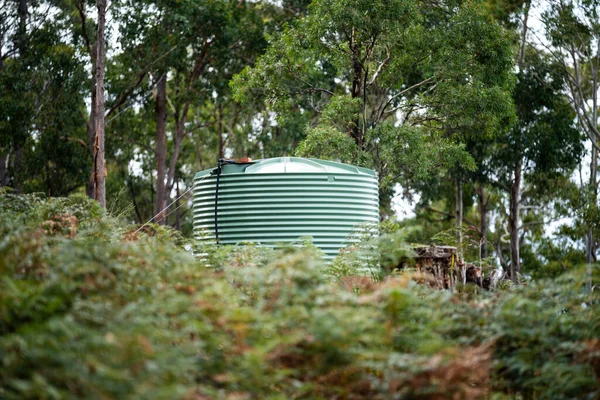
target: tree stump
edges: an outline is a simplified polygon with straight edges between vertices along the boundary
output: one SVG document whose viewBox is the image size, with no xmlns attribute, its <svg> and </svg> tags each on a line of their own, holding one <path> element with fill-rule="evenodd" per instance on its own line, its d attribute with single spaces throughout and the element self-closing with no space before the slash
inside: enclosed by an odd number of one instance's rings
<svg viewBox="0 0 600 400">
<path fill-rule="evenodd" d="M 467 275 L 464 262 L 459 257 L 456 247 L 448 246 L 432 246 L 417 246 L 413 248 L 416 254 L 413 258 L 400 261 L 399 269 L 413 268 L 422 273 L 428 274 L 432 276 L 431 286 L 437 289 L 449 289 L 454 287 L 459 283 L 465 283 Z"/>
</svg>

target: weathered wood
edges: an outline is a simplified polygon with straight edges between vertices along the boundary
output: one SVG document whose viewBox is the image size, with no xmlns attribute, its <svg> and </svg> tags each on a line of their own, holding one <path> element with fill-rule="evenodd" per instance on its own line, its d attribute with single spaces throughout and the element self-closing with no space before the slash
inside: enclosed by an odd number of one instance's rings
<svg viewBox="0 0 600 400">
<path fill-rule="evenodd" d="M 413 258 L 402 260 L 398 269 L 403 269 L 412 268 L 419 272 L 431 275 L 433 279 L 429 281 L 431 286 L 437 289 L 453 289 L 457 284 L 472 283 L 482 286 L 482 274 L 481 269 L 473 265 L 467 265 L 460 257 L 456 247 L 448 246 L 435 246 L 417 246 L 413 248 L 416 254 Z"/>
<path fill-rule="evenodd" d="M 105 178 L 106 180 L 105 145 L 105 109 L 104 88 L 105 66 L 105 21 L 107 4 L 107 0 L 97 0 L 98 18 L 96 45 L 95 83 L 96 99 L 94 121 L 95 136 L 94 151 L 94 198 L 104 207 L 106 207 Z"/>
<path fill-rule="evenodd" d="M 166 119 L 167 75 L 163 73 L 158 79 L 156 87 L 155 111 L 156 119 L 156 152 L 157 173 L 156 194 L 155 215 L 161 214 L 167 203 L 167 193 L 165 183 L 166 159 Z M 164 215 L 160 215 L 157 219 L 158 224 L 165 224 Z"/>
</svg>

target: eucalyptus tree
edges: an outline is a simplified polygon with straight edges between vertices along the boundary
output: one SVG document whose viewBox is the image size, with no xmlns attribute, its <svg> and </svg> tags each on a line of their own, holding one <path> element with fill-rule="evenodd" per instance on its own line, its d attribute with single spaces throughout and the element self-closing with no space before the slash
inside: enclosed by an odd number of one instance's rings
<svg viewBox="0 0 600 400">
<path fill-rule="evenodd" d="M 65 196 L 81 187 L 86 181 L 91 169 L 86 141 L 85 99 L 87 92 L 83 89 L 87 78 L 86 71 L 77 56 L 76 49 L 62 41 L 61 32 L 53 27 L 51 22 L 47 21 L 45 28 L 38 30 L 31 38 L 30 48 L 38 61 L 34 78 L 30 82 L 35 93 L 33 100 L 35 110 L 25 151 L 24 188 L 28 191 L 41 191 L 50 196 Z"/>
<path fill-rule="evenodd" d="M 97 8 L 98 20 L 96 34 L 94 82 L 95 86 L 95 106 L 93 125 L 94 125 L 93 168 L 94 198 L 104 207 L 106 207 L 106 190 L 105 185 L 107 171 L 105 159 L 105 93 L 104 89 L 105 69 L 106 52 L 105 41 L 105 32 L 107 5 L 107 0 L 97 0 L 96 4 Z"/>
<path fill-rule="evenodd" d="M 19 190 L 38 191 L 57 196 L 70 194 L 82 184 L 90 170 L 84 138 L 84 121 L 81 116 L 85 106 L 82 88 L 86 78 L 84 69 L 79 60 L 76 47 L 66 39 L 64 33 L 65 22 L 58 13 L 53 19 L 49 17 L 59 10 L 51 2 L 31 2 L 21 0 L 3 3 L 1 7 L 0 29 L 2 36 L 0 71 L 0 185 L 10 185 Z"/>
<path fill-rule="evenodd" d="M 152 148 L 157 173 L 155 210 L 156 214 L 164 209 L 170 194 L 179 186 L 182 151 L 190 139 L 197 143 L 204 140 L 212 143 L 214 137 L 220 144 L 213 156 L 222 155 L 225 147 L 225 131 L 233 130 L 240 110 L 231 100 L 227 83 L 232 76 L 250 63 L 264 47 L 264 25 L 261 4 L 227 0 L 173 2 L 164 0 L 139 2 L 122 1 L 119 12 L 122 53 L 117 57 L 118 71 L 126 71 L 114 77 L 118 85 L 120 76 L 133 75 L 126 69 L 141 73 L 142 87 L 151 92 L 152 96 L 142 96 L 141 103 L 154 109 L 155 139 L 148 143 Z M 182 155 L 184 159 L 193 163 L 195 159 L 201 158 L 203 154 Z"/>
<path fill-rule="evenodd" d="M 523 222 L 522 216 L 528 214 L 530 219 L 537 214 L 539 218 L 535 224 L 543 224 L 545 215 L 539 215 L 548 205 L 539 203 L 543 200 L 549 201 L 545 193 L 556 193 L 554 183 L 569 177 L 580 160 L 583 148 L 580 134 L 574 123 L 575 114 L 562 92 L 564 80 L 559 67 L 549 56 L 531 47 L 527 47 L 518 74 L 514 97 L 519 122 L 505 135 L 498 137 L 491 150 L 490 158 L 487 162 L 491 171 L 490 181 L 508 194 L 508 234 L 510 238 L 510 263 L 505 262 L 502 250 L 503 245 L 499 237 L 497 245 L 498 255 L 513 280 L 517 279 L 521 264 L 520 248 L 527 230 L 527 223 Z"/>
<path fill-rule="evenodd" d="M 571 104 L 577 115 L 578 126 L 591 142 L 591 152 L 588 184 L 582 188 L 586 195 L 578 215 L 585 226 L 586 260 L 588 264 L 597 261 L 598 240 L 600 221 L 598 210 L 598 151 L 600 147 L 599 113 L 600 65 L 600 2 L 596 0 L 582 0 L 572 1 L 562 0 L 552 2 L 543 16 L 546 32 L 546 38 L 549 42 L 548 50 L 560 65 Z"/>
<path fill-rule="evenodd" d="M 467 139 L 467 149 L 477 163 L 477 170 L 463 174 L 466 186 L 474 189 L 470 194 L 477 198 L 480 221 L 469 221 L 468 225 L 478 225 L 478 232 L 481 238 L 480 255 L 483 259 L 488 255 L 487 240 L 493 240 L 497 256 L 508 275 L 516 279 L 521 266 L 522 257 L 520 249 L 526 241 L 538 241 L 550 216 L 552 204 L 559 202 L 557 188 L 563 187 L 581 156 L 581 138 L 573 123 L 574 115 L 569 106 L 563 90 L 565 82 L 561 66 L 552 54 L 539 49 L 541 43 L 527 44 L 532 36 L 529 32 L 528 24 L 531 1 L 487 1 L 488 9 L 499 22 L 518 33 L 514 38 L 513 46 L 516 50 L 515 62 L 517 82 L 513 95 L 519 122 L 504 133 L 491 138 L 473 137 Z M 451 214 L 450 206 L 458 204 L 458 198 L 454 200 L 446 188 L 437 186 L 422 191 L 424 203 L 436 201 L 444 208 L 432 212 Z M 497 217 L 495 233 L 488 232 L 488 212 L 491 208 Z M 429 209 L 426 204 L 420 204 L 420 211 L 427 213 Z M 534 247 L 535 243 L 529 243 L 528 249 Z"/>
<path fill-rule="evenodd" d="M 504 134 L 485 140 L 472 139 L 467 141 L 467 149 L 477 162 L 477 169 L 466 175 L 467 207 L 472 195 L 478 199 L 479 221 L 471 220 L 467 224 L 476 228 L 482 239 L 480 257 L 485 258 L 488 254 L 484 246 L 486 240 L 492 241 L 496 255 L 508 276 L 516 280 L 521 268 L 522 259 L 521 248 L 528 241 L 540 241 L 544 230 L 552 216 L 552 205 L 557 202 L 560 190 L 565 185 L 581 158 L 583 149 L 581 136 L 574 123 L 575 114 L 563 92 L 564 81 L 560 66 L 555 63 L 551 56 L 533 47 L 528 46 L 517 74 L 517 82 L 513 94 L 518 122 Z M 435 213 L 453 217 L 449 208 L 435 209 L 427 204 L 446 200 L 446 206 L 453 204 L 452 194 L 446 184 L 421 189 L 422 197 L 419 209 L 421 215 Z M 495 231 L 493 235 L 488 232 L 489 221 L 486 214 L 491 208 L 496 216 Z M 530 248 L 535 247 L 535 243 L 527 243 L 529 253 Z M 484 186 L 486 195 L 482 193 Z"/>
<path fill-rule="evenodd" d="M 96 132 L 95 134 L 96 122 L 95 113 L 97 110 L 97 100 L 96 77 L 97 69 L 96 65 L 97 51 L 97 36 L 96 21 L 89 15 L 94 13 L 93 9 L 95 4 L 94 2 L 87 0 L 75 0 L 56 3 L 61 13 L 54 16 L 64 22 L 64 26 L 70 34 L 72 42 L 78 51 L 78 57 L 83 65 L 86 65 L 89 72 L 87 85 L 89 93 L 90 105 L 86 116 L 87 142 L 91 172 L 86 185 L 86 193 L 91 198 L 95 198 L 95 177 L 97 176 L 95 155 Z"/>
<path fill-rule="evenodd" d="M 87 141 L 90 164 L 93 168 L 87 183 L 86 190 L 89 197 L 97 197 L 103 204 L 103 182 L 107 173 L 106 163 L 100 158 L 104 158 L 104 137 L 105 126 L 124 109 L 131 105 L 131 99 L 135 97 L 136 91 L 144 81 L 148 73 L 148 65 L 141 66 L 133 62 L 120 72 L 125 72 L 119 82 L 110 79 L 113 58 L 119 53 L 121 37 L 116 36 L 112 28 L 123 24 L 121 9 L 124 4 L 120 1 L 90 0 L 54 1 L 57 11 L 52 19 L 63 21 L 61 29 L 69 34 L 70 39 L 77 50 L 79 59 L 89 72 L 87 85 L 89 92 L 88 99 L 90 104 L 86 113 Z M 111 13 L 113 23 L 105 28 L 106 13 Z M 104 76 L 108 72 L 108 87 L 104 90 Z"/>
<path fill-rule="evenodd" d="M 12 174 L 12 185 L 18 190 L 22 190 L 23 151 L 29 128 L 34 111 L 30 97 L 31 93 L 28 83 L 31 77 L 31 73 L 28 68 L 33 60 L 31 59 L 28 46 L 28 38 L 31 31 L 30 20 L 28 16 L 28 2 L 24 0 L 3 2 L 0 8 L 0 82 L 2 90 L 0 101 L 0 133 L 0 185 L 7 185 Z M 22 98 L 18 95 L 22 93 Z"/>
<path fill-rule="evenodd" d="M 285 29 L 281 35 L 271 38 L 268 50 L 252 68 L 248 68 L 232 81 L 239 100 L 261 97 L 280 120 L 297 113 L 311 115 L 306 138 L 298 148 L 298 154 L 353 162 L 375 168 L 379 173 L 382 207 L 387 211 L 395 183 L 426 179 L 431 171 L 461 165 L 472 169 L 473 161 L 460 141 L 472 135 L 491 135 L 505 128 L 514 117 L 510 93 L 512 82 L 512 58 L 509 35 L 487 15 L 482 6 L 474 2 L 438 2 L 363 0 L 315 0 L 309 7 L 307 15 Z"/>
</svg>

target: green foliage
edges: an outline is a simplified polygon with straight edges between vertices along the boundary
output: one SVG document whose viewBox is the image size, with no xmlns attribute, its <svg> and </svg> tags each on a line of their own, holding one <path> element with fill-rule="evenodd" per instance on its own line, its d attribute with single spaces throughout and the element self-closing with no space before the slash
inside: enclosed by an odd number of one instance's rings
<svg viewBox="0 0 600 400">
<path fill-rule="evenodd" d="M 497 376 L 497 387 L 504 390 L 519 391 L 526 395 L 542 398 L 566 399 L 571 398 L 598 395 L 598 384 L 583 372 L 589 365 L 577 364 L 579 360 L 598 354 L 597 343 L 593 336 L 598 334 L 598 318 L 590 308 L 594 308 L 584 290 L 585 276 L 581 268 L 575 274 L 565 275 L 554 281 L 539 281 L 513 291 L 495 304 L 487 330 L 494 332 L 497 357 L 494 366 Z M 529 316 L 526 324 L 520 323 L 524 314 Z M 574 315 L 586 316 L 592 319 L 587 321 Z M 556 386 L 557 378 L 561 380 L 560 389 Z M 594 279 L 598 279 L 598 271 L 596 267 Z"/>
<path fill-rule="evenodd" d="M 464 225 L 460 227 L 455 227 L 436 233 L 431 239 L 432 243 L 439 245 L 444 245 L 457 247 L 458 252 L 468 259 L 474 255 L 480 254 L 481 238 L 480 234 L 476 231 L 474 227 L 469 227 Z M 458 243 L 459 234 L 462 240 L 461 243 Z"/>
<path fill-rule="evenodd" d="M 0 63 L 0 149 L 0 155 L 6 156 L 19 151 L 20 155 L 8 165 L 11 185 L 27 191 L 42 191 L 50 195 L 63 196 L 70 194 L 85 181 L 89 173 L 89 155 L 84 140 L 86 130 L 82 111 L 85 105 L 82 90 L 86 76 L 83 65 L 78 61 L 76 47 L 61 41 L 60 24 L 55 24 L 38 15 L 39 10 L 35 10 L 29 18 L 42 21 L 26 37 L 27 51 L 21 49 L 19 57 L 9 58 Z M 8 19 L 7 24 L 15 21 Z M 14 38 L 17 43 L 23 43 Z"/>
<path fill-rule="evenodd" d="M 450 2 L 440 6 L 410 1 L 358 1 L 316 0 L 309 6 L 308 14 L 288 26 L 281 35 L 271 38 L 268 49 L 252 68 L 248 67 L 233 78 L 232 85 L 236 99 L 247 102 L 259 98 L 283 121 L 299 112 L 313 117 L 297 153 L 304 156 L 349 160 L 376 169 L 381 179 L 382 208 L 387 212 L 395 183 L 407 185 L 458 165 L 468 170 L 474 169 L 474 162 L 460 142 L 467 138 L 492 136 L 502 132 L 515 121 L 510 93 L 513 83 L 510 35 L 486 15 L 482 6 L 476 2 Z"/>
<path fill-rule="evenodd" d="M 578 163 L 583 153 L 582 135 L 573 125 L 575 114 L 568 101 L 560 92 L 565 83 L 561 73 L 561 67 L 552 61 L 550 57 L 532 48 L 527 48 L 523 69 L 517 74 L 518 80 L 514 95 L 519 122 L 507 135 L 499 138 L 497 152 L 494 156 L 492 164 L 496 163 L 496 169 L 503 173 L 502 177 L 511 173 L 503 171 L 501 164 L 511 166 L 517 158 L 523 157 L 531 166 L 526 170 L 541 189 L 550 189 L 540 184 L 551 182 L 551 179 L 572 171 Z M 505 177 L 506 181 L 511 177 Z"/>
<path fill-rule="evenodd" d="M 592 398 L 597 395 L 598 331 L 598 296 L 583 290 L 584 276 L 579 269 L 554 281 L 542 281 L 512 290 L 480 295 L 430 291 L 402 275 L 362 289 L 358 295 L 327 279 L 321 262 L 314 251 L 291 248 L 276 251 L 241 246 L 223 253 L 217 271 L 179 246 L 170 229 L 158 226 L 136 233 L 85 198 L 49 199 L 34 195 L 20 196 L 4 192 L 0 198 L 0 397 L 5 398 L 290 398 L 383 398 L 424 399 L 435 397 L 481 398 L 487 393 L 503 399 L 505 393 L 516 393 L 533 398 Z M 391 236 L 383 241 L 396 248 L 403 240 Z M 594 270 L 595 284 L 600 271 Z"/>
<path fill-rule="evenodd" d="M 441 138 L 427 138 L 419 128 L 406 126 L 395 127 L 385 122 L 371 131 L 367 138 L 371 140 L 372 154 L 378 154 L 372 161 L 379 171 L 386 170 L 380 177 L 380 190 L 386 195 L 380 200 L 386 204 L 394 192 L 394 184 L 399 181 L 410 187 L 417 187 L 423 182 L 432 183 L 434 173 L 440 173 L 454 167 L 458 164 L 468 170 L 474 169 L 475 165 L 471 156 L 466 152 L 463 144 Z"/>
<path fill-rule="evenodd" d="M 305 139 L 300 144 L 296 150 L 296 154 L 301 157 L 312 157 L 321 159 L 338 161 L 357 165 L 360 164 L 359 155 L 359 151 L 354 141 L 346 134 L 330 126 L 322 126 L 309 130 Z"/>
<path fill-rule="evenodd" d="M 367 226 L 360 226 L 350 237 L 354 244 L 341 250 L 340 255 L 325 267 L 324 273 L 338 282 L 345 277 L 356 276 L 367 276 L 376 281 L 383 279 L 385 275 L 397 268 L 402 260 L 408 259 L 414 255 L 414 251 L 407 241 L 409 235 L 415 228 L 400 228 L 390 220 L 383 223 L 379 235 L 376 228 Z"/>
<path fill-rule="evenodd" d="M 590 135 L 598 130 L 591 124 L 597 71 L 598 1 L 553 2 L 542 12 L 551 54 L 529 46 L 516 70 L 514 54 L 518 40 L 514 32 L 534 3 L 518 0 L 363 0 L 203 1 L 111 1 L 106 75 L 108 210 L 81 195 L 91 164 L 89 101 L 95 32 L 92 1 L 6 1 L 0 8 L 0 184 L 33 194 L 19 195 L 0 187 L 0 398 L 482 398 L 598 398 L 598 296 L 583 289 L 581 238 L 590 231 L 597 238 L 600 228 L 596 183 L 577 185 L 569 179 L 584 154 L 581 126 Z M 359 240 L 331 263 L 323 263 L 319 251 L 306 240 L 276 250 L 252 245 L 210 246 L 183 238 L 191 232 L 190 212 L 182 206 L 175 222 L 183 233 L 153 223 L 138 232 L 121 219 L 145 221 L 154 213 L 156 154 L 156 81 L 164 73 L 167 78 L 167 169 L 175 174 L 173 192 L 187 189 L 194 171 L 214 166 L 220 141 L 227 155 L 260 158 L 294 154 L 336 160 L 373 168 L 379 173 L 381 214 L 390 214 L 390 200 L 400 185 L 404 194 L 419 192 L 421 199 L 414 221 L 384 221 L 378 231 L 364 226 L 354 234 Z M 465 286 L 454 293 L 434 292 L 413 283 L 414 273 L 386 274 L 412 253 L 410 242 L 455 244 L 459 229 L 467 261 L 506 266 L 508 204 L 517 166 L 522 166 L 521 214 L 516 216 L 523 269 L 519 284 L 503 282 L 497 292 L 484 294 Z M 453 228 L 456 179 L 463 181 L 464 227 Z M 566 216 L 573 220 L 558 230 L 558 239 L 546 236 L 547 220 Z M 482 214 L 473 199 L 483 199 L 494 229 L 481 228 Z M 482 235 L 497 253 L 480 261 Z M 592 283 L 598 287 L 598 268 L 592 267 Z"/>
</svg>

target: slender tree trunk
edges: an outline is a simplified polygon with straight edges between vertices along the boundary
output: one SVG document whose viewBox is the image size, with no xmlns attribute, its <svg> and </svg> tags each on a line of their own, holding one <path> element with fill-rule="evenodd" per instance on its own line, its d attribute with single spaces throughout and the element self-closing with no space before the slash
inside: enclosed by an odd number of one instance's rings
<svg viewBox="0 0 600 400">
<path fill-rule="evenodd" d="M 217 117 L 217 123 L 218 145 L 218 158 L 223 158 L 224 156 L 224 149 L 223 126 L 223 111 L 222 104 L 220 103 L 218 104 Z"/>
<path fill-rule="evenodd" d="M 94 155 L 94 182 L 95 186 L 94 197 L 103 207 L 106 207 L 106 195 L 105 188 L 106 168 L 104 148 L 105 136 L 105 112 L 104 89 L 105 45 L 105 20 L 106 16 L 107 0 L 97 0 L 98 19 L 98 23 L 96 45 L 96 104 L 94 120 L 95 132 Z"/>
<path fill-rule="evenodd" d="M 89 39 L 86 27 L 87 25 L 86 1 L 82 1 L 79 5 L 80 28 L 84 39 L 91 63 L 91 69 L 90 104 L 90 110 L 87 122 L 87 144 L 90 160 L 91 170 L 86 183 L 86 195 L 93 200 L 95 196 L 95 145 L 96 140 L 95 129 L 95 125 L 96 121 L 95 117 L 96 107 L 96 83 L 97 79 L 96 68 L 96 64 L 97 42 Z"/>
<path fill-rule="evenodd" d="M 597 262 L 596 255 L 596 247 L 594 235 L 592 227 L 589 225 L 586 236 L 586 256 L 587 272 L 588 278 L 586 284 L 587 291 L 591 291 L 592 287 L 592 264 Z M 590 178 L 591 202 L 593 207 L 597 207 L 597 166 L 598 152 L 594 146 L 598 141 L 594 137 L 592 147 L 592 153 L 590 165 Z"/>
<path fill-rule="evenodd" d="M 175 228 L 180 231 L 181 231 L 181 216 L 179 206 L 180 189 L 179 184 L 179 180 L 177 177 L 176 182 L 176 202 L 175 207 L 176 205 L 175 218 L 176 216 L 175 224 Z"/>
<path fill-rule="evenodd" d="M 166 187 L 167 191 L 171 191 L 174 185 L 175 171 L 181 147 L 182 142 L 185 135 L 184 130 L 185 123 L 186 122 L 182 121 L 176 124 L 176 129 L 175 140 L 171 157 L 169 165 L 169 169 L 167 175 L 167 182 Z"/>
<path fill-rule="evenodd" d="M 14 180 L 13 184 L 17 193 L 22 193 L 23 189 L 24 150 L 25 135 L 18 135 L 15 142 L 14 169 Z M 18 45 L 20 59 L 25 59 L 27 55 L 27 24 L 28 4 L 28 0 L 20 0 L 18 7 L 19 22 L 18 33 Z M 22 129 L 28 129 L 25 127 L 19 127 Z M 25 65 L 23 65 L 23 70 L 25 71 Z"/>
<path fill-rule="evenodd" d="M 522 182 L 522 168 L 523 158 L 519 157 L 515 165 L 513 183 L 511 188 L 510 197 L 509 223 L 510 237 L 510 246 L 511 250 L 510 259 L 510 277 L 516 284 L 517 280 L 517 273 L 520 273 L 520 247 L 519 234 L 520 212 L 521 180 Z"/>
<path fill-rule="evenodd" d="M 152 170 L 150 170 L 149 173 L 150 192 L 151 196 L 151 204 L 155 204 L 155 191 L 153 183 L 153 179 Z"/>
<path fill-rule="evenodd" d="M 487 208 L 488 204 L 485 198 L 485 188 L 483 183 L 479 183 L 477 190 L 478 207 L 480 215 L 480 258 L 483 259 L 487 257 L 487 250 L 488 246 L 487 239 L 488 222 L 487 213 Z"/>
<path fill-rule="evenodd" d="M 28 0 L 19 0 L 18 12 L 19 18 L 19 50 L 23 52 L 26 42 L 26 26 L 27 22 L 28 4 Z M 24 55 L 20 53 L 21 57 Z"/>
<path fill-rule="evenodd" d="M 93 167 L 95 165 L 94 161 L 95 147 L 95 127 L 96 97 L 96 49 L 96 44 L 94 44 L 92 54 L 91 53 L 92 70 L 91 103 L 89 120 L 87 126 L 88 144 L 88 148 Z M 86 186 L 86 193 L 89 198 L 94 198 L 95 188 L 95 172 L 94 167 L 88 178 Z"/>
<path fill-rule="evenodd" d="M 523 19 L 523 24 L 521 34 L 521 44 L 518 56 L 517 63 L 521 69 L 525 54 L 526 43 L 526 39 L 528 28 L 528 18 L 530 9 L 531 1 L 526 1 L 525 6 L 523 13 L 524 14 Z"/>
<path fill-rule="evenodd" d="M 523 157 L 519 156 L 515 164 L 513 173 L 514 175 L 510 193 L 509 227 L 510 235 L 510 269 L 509 274 L 513 282 L 517 283 L 517 273 L 520 273 L 520 241 L 519 234 L 520 212 L 522 173 Z M 521 46 L 517 60 L 518 68 L 522 70 L 525 54 L 526 42 L 526 38 L 528 27 L 528 18 L 531 1 L 526 1 L 524 11 L 523 25 L 521 35 Z"/>
<path fill-rule="evenodd" d="M 457 239 L 458 243 L 459 253 L 461 252 L 463 238 L 462 236 L 463 214 L 463 186 L 460 176 L 456 180 L 456 188 L 455 211 L 455 219 L 457 230 Z"/>
<path fill-rule="evenodd" d="M 166 82 L 166 73 L 159 77 L 157 84 L 157 91 L 155 107 L 156 117 L 156 149 L 157 171 L 156 196 L 155 214 L 159 214 L 163 210 L 166 205 L 166 199 L 167 197 L 165 183 L 166 161 L 166 93 L 167 89 Z M 156 221 L 160 224 L 166 224 L 161 215 Z"/>
<path fill-rule="evenodd" d="M 593 145 L 590 167 L 590 180 L 591 200 L 592 204 L 595 204 L 597 200 L 597 163 L 598 153 L 595 147 Z M 595 251 L 595 242 L 592 228 L 588 228 L 586 240 L 586 263 L 589 264 L 596 262 Z"/>
<path fill-rule="evenodd" d="M 456 179 L 455 217 L 457 230 L 457 239 L 458 261 L 458 265 L 460 269 L 461 280 L 464 285 L 466 282 L 466 267 L 463 261 L 464 260 L 463 243 L 463 234 L 462 230 L 463 220 L 463 183 L 460 174 L 459 174 Z"/>
<path fill-rule="evenodd" d="M 590 189 L 592 194 L 590 203 L 594 208 L 598 207 L 598 183 L 597 179 L 598 157 L 597 145 L 598 145 L 597 125 L 591 128 L 592 133 L 591 137 L 592 141 L 592 152 L 590 166 Z M 592 288 L 592 263 L 597 263 L 596 252 L 596 241 L 591 224 L 588 228 L 586 244 L 586 256 L 587 272 L 588 278 L 586 284 L 587 290 L 591 292 Z M 598 74 L 600 67 L 600 44 L 596 48 L 597 54 L 595 59 L 595 63 L 592 67 L 592 101 L 591 120 L 592 124 L 598 124 L 598 88 Z"/>
<path fill-rule="evenodd" d="M 166 189 L 169 193 L 173 189 L 176 167 L 182 143 L 186 135 L 185 128 L 185 124 L 187 119 L 187 115 L 190 105 L 189 99 L 185 104 L 181 113 L 176 109 L 175 116 L 176 130 L 175 134 L 173 152 L 170 160 L 168 173 L 167 174 L 167 180 Z"/>
<path fill-rule="evenodd" d="M 351 92 L 351 96 L 353 99 L 361 97 L 362 77 L 362 67 L 358 47 L 355 42 L 355 32 L 353 28 L 350 40 L 350 51 L 352 52 L 353 68 L 353 76 Z M 360 150 L 363 146 L 363 139 L 360 127 L 360 115 L 357 114 L 352 128 L 351 135 Z"/>
</svg>

